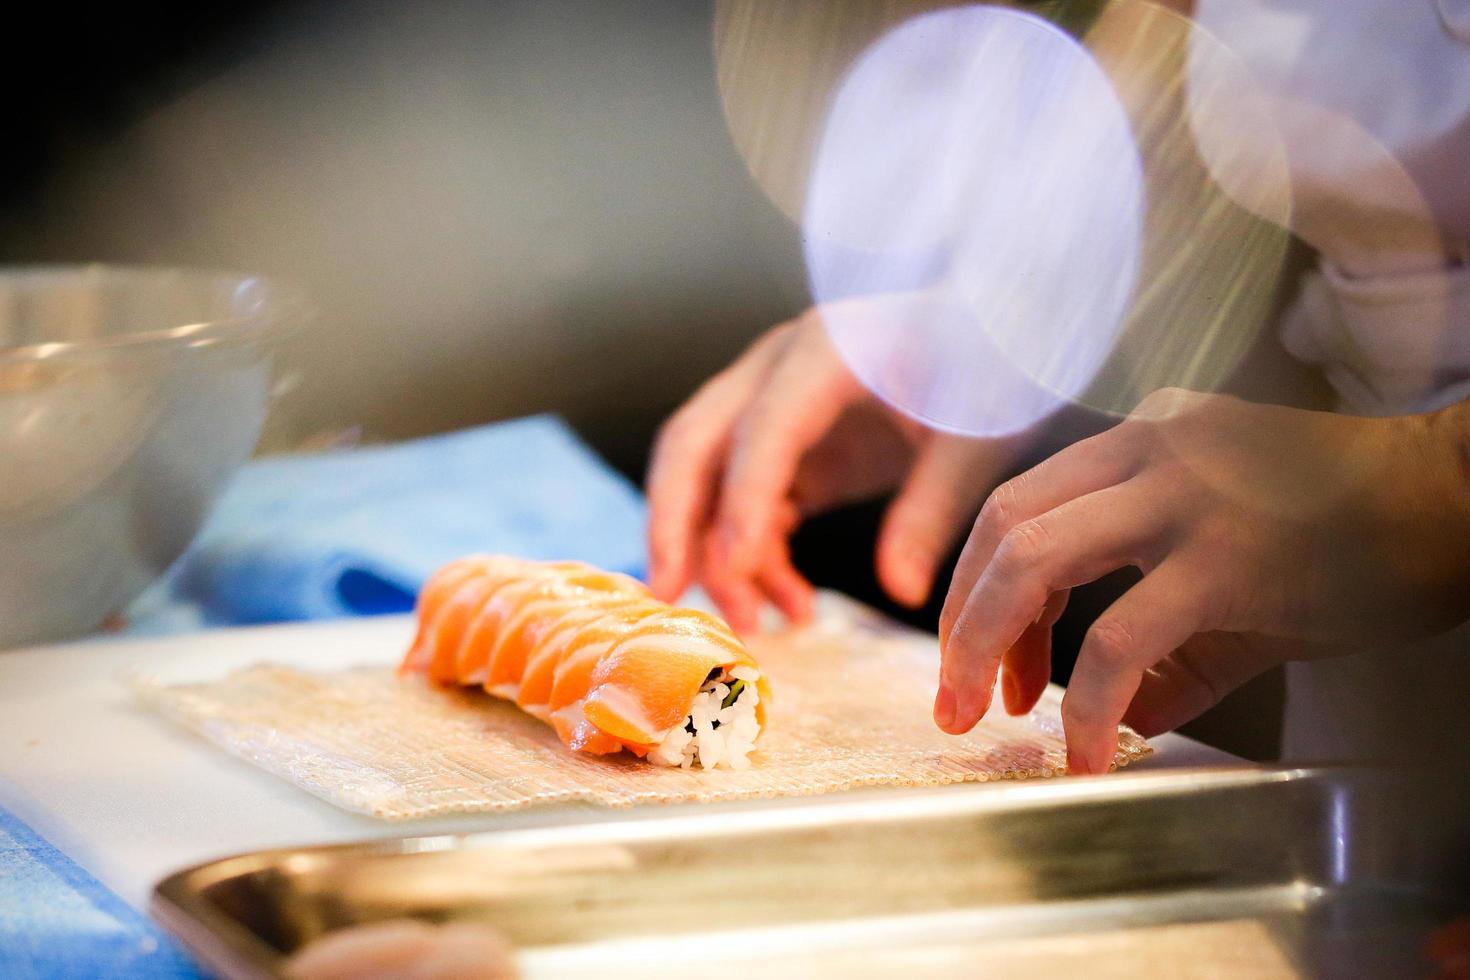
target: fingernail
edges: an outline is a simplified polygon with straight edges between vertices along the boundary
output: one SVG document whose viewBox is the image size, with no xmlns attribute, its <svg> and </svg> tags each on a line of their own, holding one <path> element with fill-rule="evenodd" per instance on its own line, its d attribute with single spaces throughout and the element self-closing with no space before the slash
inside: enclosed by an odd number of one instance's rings
<svg viewBox="0 0 1470 980">
<path fill-rule="evenodd" d="M 955 695 L 947 685 L 941 682 L 935 701 L 934 712 L 934 720 L 938 726 L 946 731 L 954 725 L 957 709 L 957 705 Z"/>
</svg>

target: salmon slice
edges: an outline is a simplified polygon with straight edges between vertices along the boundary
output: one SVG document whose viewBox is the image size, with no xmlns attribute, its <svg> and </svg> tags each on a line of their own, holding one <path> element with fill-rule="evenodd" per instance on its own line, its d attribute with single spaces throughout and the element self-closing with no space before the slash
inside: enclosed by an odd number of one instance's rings
<svg viewBox="0 0 1470 980">
<path fill-rule="evenodd" d="M 608 593 L 568 603 L 559 613 L 537 618 L 523 628 L 521 639 L 526 651 L 514 698 L 519 707 L 536 717 L 546 720 L 556 670 L 575 632 L 619 608 L 644 601 L 643 597 L 622 593 Z"/>
<path fill-rule="evenodd" d="M 434 573 L 421 590 L 414 609 L 419 628 L 414 642 L 400 667 L 400 673 L 427 673 L 430 665 L 440 648 L 435 639 L 440 623 L 440 613 L 465 584 L 473 580 L 485 580 L 489 589 L 528 575 L 552 575 L 567 570 L 592 568 L 581 562 L 534 563 L 497 555 L 474 555 L 450 562 Z"/>
<path fill-rule="evenodd" d="M 662 740 L 671 728 L 683 723 L 696 696 L 710 676 L 739 665 L 757 666 L 736 636 L 723 622 L 705 613 L 688 609 L 673 609 L 640 622 L 602 656 L 590 676 L 583 714 L 598 730 L 626 742 L 650 746 Z"/>
<path fill-rule="evenodd" d="M 651 599 L 615 607 L 606 615 L 568 634 L 552 655 L 556 658 L 551 690 L 545 709 L 549 722 L 563 742 L 574 751 L 607 754 L 618 751 L 624 746 L 622 741 L 600 730 L 587 719 L 583 710 L 593 674 L 601 660 L 615 644 L 645 620 L 662 614 L 669 607 Z"/>
<path fill-rule="evenodd" d="M 474 620 L 467 629 L 461 643 L 453 652 L 455 664 L 452 679 L 458 683 L 478 686 L 483 684 L 486 678 L 489 660 L 494 646 L 501 638 L 502 627 L 527 600 L 554 594 L 555 579 L 537 577 L 508 582 L 489 597 L 477 611 Z"/>
<path fill-rule="evenodd" d="M 485 590 L 484 601 L 474 615 L 479 616 L 485 605 L 505 588 L 527 586 L 531 583 L 556 580 L 561 575 L 591 567 L 579 562 L 534 563 L 503 558 L 499 558 L 486 565 L 475 580 L 481 582 Z M 431 660 L 437 667 L 430 672 L 433 679 L 446 683 L 462 683 L 463 660 L 466 655 L 465 646 L 472 642 L 483 643 L 493 639 L 493 633 L 484 639 L 476 640 L 476 628 L 474 620 L 459 634 L 458 647 L 437 647 Z M 478 665 L 483 656 L 474 662 Z"/>
<path fill-rule="evenodd" d="M 516 705 L 544 721 L 550 716 L 551 690 L 556 682 L 557 671 L 581 631 L 605 617 L 617 617 L 634 613 L 636 607 L 647 607 L 650 599 L 638 595 L 612 594 L 574 605 L 539 628 L 536 636 L 529 636 L 528 653 L 516 697 Z"/>
<path fill-rule="evenodd" d="M 547 595 L 536 596 L 522 603 L 501 625 L 489 647 L 484 664 L 476 674 L 462 675 L 461 683 L 482 685 L 488 693 L 514 701 L 524 677 L 528 654 L 539 633 L 569 611 L 580 606 L 587 598 L 570 590 L 562 589 Z"/>
<path fill-rule="evenodd" d="M 426 673 L 435 648 L 431 640 L 437 627 L 439 614 L 444 604 L 468 580 L 486 575 L 499 565 L 509 565 L 509 560 L 493 556 L 476 555 L 454 561 L 435 571 L 420 591 L 415 607 L 418 628 L 414 641 L 399 670 L 401 674 L 413 672 Z"/>
<path fill-rule="evenodd" d="M 430 680 L 439 683 L 457 683 L 456 654 L 462 645 L 466 634 L 483 606 L 508 584 L 490 576 L 481 575 L 468 578 L 442 603 L 430 629 L 426 642 L 432 649 L 426 672 Z"/>
<path fill-rule="evenodd" d="M 553 714 L 550 719 L 553 729 L 564 744 L 571 750 L 600 755 L 613 754 L 622 751 L 625 747 L 621 741 L 602 732 L 584 718 L 574 717 L 578 712 L 574 709 L 563 713 Z"/>
<path fill-rule="evenodd" d="M 629 633 L 640 621 L 659 614 L 669 607 L 652 599 L 637 603 L 632 603 L 610 610 L 608 615 L 593 621 L 569 636 L 559 656 L 554 674 L 552 690 L 547 705 L 553 715 L 582 700 L 590 689 L 592 675 L 599 661 L 615 643 Z"/>
<path fill-rule="evenodd" d="M 481 685 L 493 693 L 512 698 L 524 670 L 528 650 L 523 632 L 543 617 L 556 615 L 569 604 L 606 594 L 648 594 L 645 586 L 628 576 L 609 573 L 578 563 L 577 567 L 556 567 L 541 575 L 533 575 L 507 585 L 481 607 L 456 656 L 456 678 L 460 684 Z"/>
<path fill-rule="evenodd" d="M 488 692 L 514 700 L 524 675 L 529 657 L 548 628 L 570 609 L 577 606 L 599 606 L 611 601 L 648 598 L 650 594 L 643 584 L 627 576 L 594 571 L 569 573 L 542 594 L 527 598 L 513 614 L 501 624 L 498 637 L 490 647 L 482 683 Z M 475 677 L 461 677 L 461 683 L 476 683 Z"/>
<path fill-rule="evenodd" d="M 473 624 L 483 608 L 505 589 L 519 586 L 528 581 L 550 581 L 571 572 L 580 572 L 592 567 L 579 562 L 529 563 L 498 556 L 488 556 L 468 561 L 466 566 L 435 585 L 433 593 L 424 603 L 423 617 L 428 626 L 423 642 L 427 652 L 427 666 L 423 671 L 436 683 L 459 683 L 459 662 L 460 652 Z M 417 657 L 424 658 L 426 653 L 420 652 Z"/>
<path fill-rule="evenodd" d="M 594 601 L 574 606 L 547 624 L 529 652 L 517 697 L 518 705 L 527 710 L 544 715 L 550 700 L 556 672 L 569 647 L 581 629 L 630 605 L 642 603 L 644 599 L 620 595 L 613 595 Z"/>
</svg>

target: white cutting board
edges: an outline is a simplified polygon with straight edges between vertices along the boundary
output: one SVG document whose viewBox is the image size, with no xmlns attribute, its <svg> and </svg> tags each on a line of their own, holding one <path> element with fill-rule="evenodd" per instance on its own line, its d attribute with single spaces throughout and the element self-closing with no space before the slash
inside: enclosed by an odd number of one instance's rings
<svg viewBox="0 0 1470 980">
<path fill-rule="evenodd" d="M 668 806 L 619 810 L 573 805 L 428 821 L 390 823 L 342 811 L 220 750 L 135 703 L 123 679 L 134 670 L 173 680 L 209 679 L 262 660 L 326 669 L 362 664 L 396 664 L 412 635 L 410 616 L 218 630 L 150 640 L 102 639 L 0 653 L 0 802 L 127 901 L 142 908 L 154 883 L 174 870 L 228 854 L 265 848 L 421 834 L 646 818 L 670 812 Z M 1240 763 L 1237 759 L 1174 734 L 1151 741 L 1157 753 L 1134 766 L 1148 768 Z M 781 800 L 719 805 L 723 810 L 779 806 L 801 801 Z M 966 791 L 955 787 L 924 792 Z"/>
</svg>

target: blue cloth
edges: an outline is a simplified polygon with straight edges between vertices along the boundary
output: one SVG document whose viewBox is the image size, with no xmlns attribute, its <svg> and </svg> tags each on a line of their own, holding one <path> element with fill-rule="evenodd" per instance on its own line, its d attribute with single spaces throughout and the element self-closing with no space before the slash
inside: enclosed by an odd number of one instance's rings
<svg viewBox="0 0 1470 980">
<path fill-rule="evenodd" d="M 100 977 L 198 978 L 203 976 L 182 949 L 161 929 L 113 894 L 6 810 L 0 808 L 0 976 L 12 980 L 89 980 Z"/>
<path fill-rule="evenodd" d="M 542 415 L 394 445 L 261 459 L 244 467 L 217 504 L 195 542 L 165 579 L 137 602 L 128 614 L 130 633 L 163 633 L 214 625 L 317 619 L 406 611 L 427 575 L 446 561 L 473 552 L 501 552 L 539 559 L 574 558 L 641 577 L 645 570 L 644 505 L 637 489 L 598 458 L 559 418 Z"/>
</svg>

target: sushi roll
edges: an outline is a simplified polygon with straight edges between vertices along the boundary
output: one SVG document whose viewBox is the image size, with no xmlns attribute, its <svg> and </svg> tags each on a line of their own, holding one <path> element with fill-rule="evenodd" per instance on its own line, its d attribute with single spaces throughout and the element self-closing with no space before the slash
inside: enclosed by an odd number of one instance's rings
<svg viewBox="0 0 1470 980">
<path fill-rule="evenodd" d="M 424 586 L 417 605 L 418 630 L 399 673 L 423 675 L 435 683 L 479 687 L 549 724 L 570 750 L 599 754 L 627 751 L 664 767 L 744 770 L 763 726 L 768 687 L 757 664 L 726 623 L 708 614 L 659 602 L 636 580 L 577 562 L 536 562 L 499 556 L 473 556 L 444 565 Z"/>
</svg>

